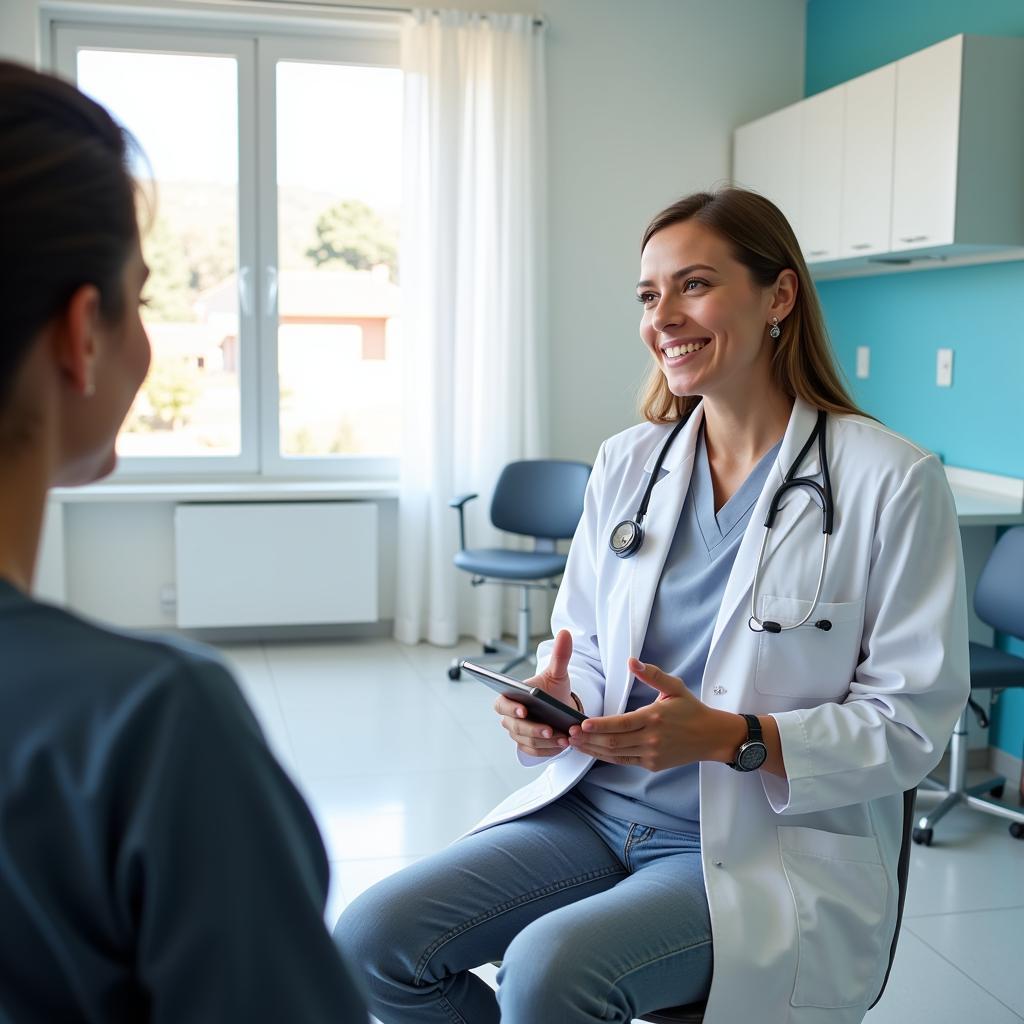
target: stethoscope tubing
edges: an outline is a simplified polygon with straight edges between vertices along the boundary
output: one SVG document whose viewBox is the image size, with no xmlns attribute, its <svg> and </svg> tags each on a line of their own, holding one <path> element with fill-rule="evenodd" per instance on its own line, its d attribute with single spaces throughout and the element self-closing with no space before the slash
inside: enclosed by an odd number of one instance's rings
<svg viewBox="0 0 1024 1024">
<path fill-rule="evenodd" d="M 829 539 L 834 527 L 834 499 L 830 477 L 825 440 L 826 428 L 826 412 L 819 410 L 815 427 L 788 471 L 782 485 L 776 491 L 771 501 L 756 565 L 751 591 L 751 612 L 747 626 L 754 632 L 779 633 L 801 627 L 809 621 L 817 607 L 822 593 L 827 562 Z M 763 620 L 757 617 L 757 603 L 760 579 L 769 535 L 779 508 L 780 501 L 787 491 L 798 487 L 807 487 L 817 494 L 822 504 L 822 526 L 823 540 L 821 561 L 814 596 L 804 617 L 797 622 L 785 625 L 773 620 Z M 808 477 L 796 477 L 796 471 L 816 439 L 818 443 L 819 457 L 824 487 Z M 814 624 L 824 631 L 831 629 L 831 621 L 823 619 Z"/>
<path fill-rule="evenodd" d="M 747 624 L 753 632 L 779 633 L 804 626 L 810 619 L 818 605 L 823 589 L 828 556 L 829 540 L 834 528 L 834 501 L 826 450 L 826 412 L 819 409 L 815 426 L 771 500 L 765 522 L 751 590 L 751 613 Z M 768 539 L 783 498 L 788 491 L 799 487 L 809 488 L 817 495 L 822 507 L 822 525 L 823 541 L 821 561 L 814 596 L 807 613 L 799 622 L 785 625 L 772 620 L 762 620 L 756 615 L 758 593 Z M 619 558 L 629 558 L 640 549 L 643 541 L 643 523 L 654 487 L 658 479 L 660 469 L 670 447 L 686 421 L 681 419 L 671 431 L 659 453 L 636 515 L 632 520 L 625 520 L 614 526 L 608 545 Z M 823 486 L 809 477 L 797 477 L 795 473 L 817 439 Z M 829 620 L 822 619 L 814 624 L 825 632 L 833 626 Z"/>
<path fill-rule="evenodd" d="M 758 618 L 756 614 L 756 605 L 760 574 L 762 569 L 764 555 L 771 527 L 765 526 L 752 585 L 751 604 L 751 614 L 747 624 L 753 632 L 764 632 L 777 633 L 801 627 L 809 621 L 818 605 L 823 588 L 830 534 L 823 532 L 823 544 L 821 561 L 815 593 L 807 613 L 800 621 L 790 625 L 783 625 L 779 623 L 772 623 L 776 628 L 770 628 L 765 621 Z M 827 629 L 832 628 L 830 624 L 819 628 Z"/>
</svg>

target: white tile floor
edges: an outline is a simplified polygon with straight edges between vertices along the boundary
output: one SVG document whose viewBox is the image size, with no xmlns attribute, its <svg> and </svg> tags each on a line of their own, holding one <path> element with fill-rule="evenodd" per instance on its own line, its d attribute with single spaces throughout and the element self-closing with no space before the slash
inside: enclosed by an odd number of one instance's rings
<svg viewBox="0 0 1024 1024">
<path fill-rule="evenodd" d="M 319 822 L 332 864 L 333 877 L 327 917 L 333 923 L 347 902 L 381 878 L 450 842 L 533 773 L 516 764 L 507 738 L 493 716 L 490 691 L 471 682 L 450 683 L 445 671 L 453 655 L 477 651 L 469 641 L 460 648 L 405 647 L 389 641 L 348 641 L 343 643 L 269 644 L 223 647 L 277 755 L 306 795 Z M 940 823 L 932 848 L 913 847 L 905 920 L 893 971 L 883 1002 L 865 1018 L 869 1024 L 1020 1024 L 1024 1015 L 1024 842 L 1011 839 L 1003 821 L 959 810 Z"/>
</svg>

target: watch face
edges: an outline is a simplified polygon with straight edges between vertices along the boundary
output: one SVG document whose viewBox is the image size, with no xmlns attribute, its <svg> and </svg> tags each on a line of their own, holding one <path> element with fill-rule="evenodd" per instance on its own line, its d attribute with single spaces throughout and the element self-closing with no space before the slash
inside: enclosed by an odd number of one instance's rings
<svg viewBox="0 0 1024 1024">
<path fill-rule="evenodd" d="M 761 767 L 767 756 L 767 750 L 763 743 L 755 741 L 749 741 L 741 746 L 737 756 L 737 766 L 743 771 L 753 771 Z"/>
</svg>

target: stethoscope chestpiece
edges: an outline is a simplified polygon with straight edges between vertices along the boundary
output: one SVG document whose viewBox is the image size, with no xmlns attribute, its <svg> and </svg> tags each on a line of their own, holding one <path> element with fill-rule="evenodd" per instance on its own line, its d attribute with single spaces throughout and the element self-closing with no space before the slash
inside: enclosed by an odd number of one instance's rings
<svg viewBox="0 0 1024 1024">
<path fill-rule="evenodd" d="M 642 544 L 644 535 L 643 528 L 637 520 L 625 520 L 616 525 L 610 534 L 609 547 L 618 558 L 628 558 L 637 552 Z"/>
</svg>

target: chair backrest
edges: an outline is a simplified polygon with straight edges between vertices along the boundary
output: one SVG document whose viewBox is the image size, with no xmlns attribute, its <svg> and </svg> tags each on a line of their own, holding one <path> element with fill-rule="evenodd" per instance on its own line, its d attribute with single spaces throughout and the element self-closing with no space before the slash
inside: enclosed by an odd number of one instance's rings
<svg viewBox="0 0 1024 1024">
<path fill-rule="evenodd" d="M 591 468 L 585 463 L 557 460 L 526 460 L 510 463 L 504 468 L 496 484 L 491 506 L 491 520 L 495 527 L 508 532 L 546 539 L 567 539 L 573 536 L 582 513 L 584 495 Z"/>
<path fill-rule="evenodd" d="M 975 590 L 974 603 L 975 610 L 981 619 L 998 631 L 1019 638 L 1024 638 L 1024 526 L 1017 526 L 1006 531 L 995 544 L 982 570 Z"/>
<path fill-rule="evenodd" d="M 914 821 L 914 811 L 917 791 L 916 787 L 905 792 L 903 799 L 904 819 L 901 849 L 897 865 L 898 895 L 896 924 L 890 950 L 889 962 L 881 988 L 872 1004 L 872 1008 L 876 1005 L 883 995 L 891 973 L 902 923 L 908 879 L 911 850 L 911 840 Z"/>
</svg>

